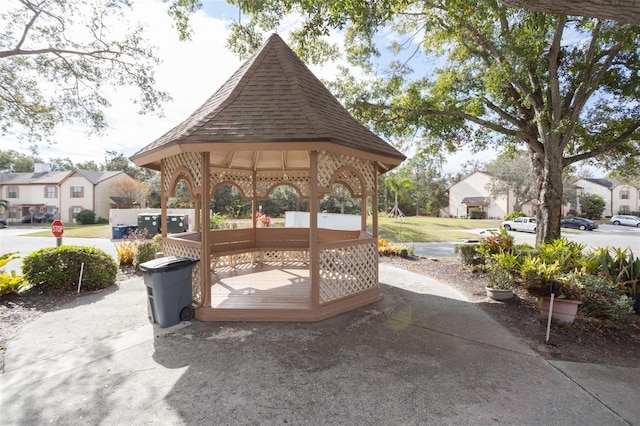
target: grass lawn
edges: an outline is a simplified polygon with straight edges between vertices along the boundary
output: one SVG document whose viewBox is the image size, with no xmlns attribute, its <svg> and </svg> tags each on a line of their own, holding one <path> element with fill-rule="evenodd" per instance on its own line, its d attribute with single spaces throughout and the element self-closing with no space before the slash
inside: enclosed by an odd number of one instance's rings
<svg viewBox="0 0 640 426">
<path fill-rule="evenodd" d="M 478 236 L 469 230 L 482 229 L 499 228 L 500 220 L 480 220 L 426 217 L 389 218 L 381 215 L 379 219 L 379 237 L 392 242 L 457 242 L 470 237 Z M 111 238 L 112 232 L 109 224 L 99 225 L 75 225 L 65 224 L 64 237 L 87 238 Z M 28 236 L 52 236 L 50 225 L 42 225 L 42 230 L 29 233 Z M 283 226 L 285 220 L 273 219 L 272 226 Z"/>
</svg>

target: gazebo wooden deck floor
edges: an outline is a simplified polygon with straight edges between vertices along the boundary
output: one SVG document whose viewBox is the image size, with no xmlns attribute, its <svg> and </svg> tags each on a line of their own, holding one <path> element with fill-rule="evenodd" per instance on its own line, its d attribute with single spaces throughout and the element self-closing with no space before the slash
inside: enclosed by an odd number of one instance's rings
<svg viewBox="0 0 640 426">
<path fill-rule="evenodd" d="M 211 301 L 212 308 L 223 309 L 307 309 L 309 305 L 310 283 L 308 266 L 275 266 L 263 265 L 259 267 L 218 272 L 212 274 Z"/>
</svg>

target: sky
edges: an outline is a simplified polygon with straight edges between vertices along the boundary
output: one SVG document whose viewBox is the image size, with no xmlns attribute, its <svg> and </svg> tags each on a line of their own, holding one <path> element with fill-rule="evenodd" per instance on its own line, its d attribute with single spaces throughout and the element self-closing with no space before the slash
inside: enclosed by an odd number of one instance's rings
<svg viewBox="0 0 640 426">
<path fill-rule="evenodd" d="M 229 23 L 238 18 L 238 11 L 224 0 L 203 0 L 203 9 L 193 16 L 191 21 L 193 36 L 191 41 L 180 42 L 164 7 L 156 0 L 136 0 L 134 7 L 134 18 L 145 23 L 148 37 L 158 48 L 158 55 L 163 61 L 157 69 L 157 83 L 159 89 L 169 92 L 174 100 L 164 105 L 165 116 L 161 118 L 151 115 L 138 115 L 126 89 L 106 91 L 113 106 L 106 111 L 106 118 L 110 127 L 104 135 L 87 135 L 85 126 L 68 124 L 61 126 L 55 136 L 56 145 L 41 145 L 38 154 L 45 161 L 56 158 L 69 158 L 74 164 L 94 161 L 98 164 L 104 162 L 106 151 L 115 151 L 128 157 L 147 145 L 185 119 L 223 84 L 243 62 L 234 54 L 225 49 Z M 488 162 L 496 156 L 492 151 L 474 155 L 464 151 L 449 158 L 444 167 L 445 173 L 455 173 L 461 164 L 473 158 Z M 309 66 L 319 79 L 332 80 L 336 71 L 336 64 L 329 64 L 321 67 Z M 290 21 L 284 23 L 279 33 L 286 42 L 288 28 L 296 22 Z M 11 148 L 29 155 L 27 147 L 15 143 Z M 4 142 L 2 149 L 8 149 Z"/>
</svg>

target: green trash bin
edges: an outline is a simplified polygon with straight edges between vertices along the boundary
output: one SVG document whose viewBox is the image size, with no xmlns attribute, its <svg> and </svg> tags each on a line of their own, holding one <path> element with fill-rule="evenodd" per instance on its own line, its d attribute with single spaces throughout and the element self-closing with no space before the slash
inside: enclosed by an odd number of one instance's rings
<svg viewBox="0 0 640 426">
<path fill-rule="evenodd" d="M 182 233 L 188 230 L 188 214 L 169 214 L 165 217 L 167 217 L 167 233 L 171 234 L 176 233 Z"/>
<path fill-rule="evenodd" d="M 144 275 L 144 282 L 147 288 L 147 294 L 153 322 L 164 328 L 178 324 L 180 320 L 189 321 L 194 318 L 195 312 L 192 306 L 192 268 L 199 260 L 186 257 L 169 256 L 145 262 L 139 266 Z"/>
<path fill-rule="evenodd" d="M 157 234 L 161 232 L 161 215 L 158 213 L 142 213 L 138 215 L 138 229 L 141 231 L 146 230 L 148 238 L 151 238 Z"/>
</svg>

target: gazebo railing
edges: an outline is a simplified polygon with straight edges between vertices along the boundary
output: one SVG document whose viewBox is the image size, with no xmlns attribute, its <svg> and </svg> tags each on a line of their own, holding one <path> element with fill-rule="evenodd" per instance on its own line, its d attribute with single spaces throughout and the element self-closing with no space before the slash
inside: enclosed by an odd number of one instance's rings
<svg viewBox="0 0 640 426">
<path fill-rule="evenodd" d="M 320 279 L 319 288 L 320 304 L 326 304 L 374 288 L 378 287 L 378 252 L 377 241 L 374 237 L 352 241 L 340 241 L 320 244 Z"/>
</svg>

